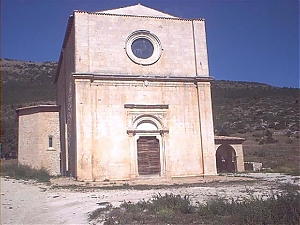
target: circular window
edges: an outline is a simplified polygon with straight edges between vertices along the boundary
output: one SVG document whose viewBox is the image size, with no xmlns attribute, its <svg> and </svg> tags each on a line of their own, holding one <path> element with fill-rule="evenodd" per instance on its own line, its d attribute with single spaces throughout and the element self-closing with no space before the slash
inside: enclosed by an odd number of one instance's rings
<svg viewBox="0 0 300 225">
<path fill-rule="evenodd" d="M 159 40 L 156 36 L 148 31 L 144 30 L 134 31 L 128 38 L 127 37 L 125 49 L 128 56 L 132 61 L 138 64 L 145 65 L 150 65 L 158 61 L 161 55 L 162 50 L 160 41 Z"/>
<path fill-rule="evenodd" d="M 145 38 L 140 38 L 135 40 L 134 40 L 131 46 L 131 49 L 134 55 L 139 58 L 144 59 L 146 59 L 152 56 L 153 54 L 154 48 L 152 42 Z"/>
</svg>

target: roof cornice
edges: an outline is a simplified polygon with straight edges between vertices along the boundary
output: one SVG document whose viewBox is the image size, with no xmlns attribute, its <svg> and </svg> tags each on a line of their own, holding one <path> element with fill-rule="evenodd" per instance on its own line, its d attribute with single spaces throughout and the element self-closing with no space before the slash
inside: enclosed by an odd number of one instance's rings
<svg viewBox="0 0 300 225">
<path fill-rule="evenodd" d="M 206 21 L 202 18 L 194 19 L 190 19 L 174 17 L 167 17 L 149 16 L 134 15 L 118 14 L 107 13 L 95 12 L 90 12 L 82 10 L 76 10 L 73 12 L 78 13 L 84 13 L 97 15 L 112 16 L 129 17 L 147 18 L 159 19 L 166 20 L 171 20 L 188 21 Z"/>
</svg>

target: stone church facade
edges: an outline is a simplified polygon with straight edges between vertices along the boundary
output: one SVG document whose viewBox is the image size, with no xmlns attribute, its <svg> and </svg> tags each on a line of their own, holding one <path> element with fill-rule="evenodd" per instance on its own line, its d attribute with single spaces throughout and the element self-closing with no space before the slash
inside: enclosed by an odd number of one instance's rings
<svg viewBox="0 0 300 225">
<path fill-rule="evenodd" d="M 193 20 L 178 18 L 138 4 L 123 8 L 99 12 L 75 11 L 69 19 L 55 80 L 57 88 L 57 106 L 40 106 L 18 109 L 19 119 L 19 163 L 32 164 L 28 158 L 29 147 L 24 147 L 23 143 L 37 134 L 26 132 L 31 126 L 23 126 L 30 117 L 35 117 L 49 131 L 38 135 L 51 146 L 35 146 L 42 152 L 37 163 L 49 169 L 55 174 L 69 175 L 81 180 L 125 180 L 146 177 L 176 177 L 216 175 L 218 162 L 223 163 L 216 156 L 217 149 L 222 145 L 224 149 L 236 140 L 239 146 L 230 151 L 233 171 L 243 171 L 243 153 L 241 147 L 242 139 L 230 139 L 219 138 L 217 142 L 214 136 L 210 86 L 212 79 L 209 75 L 205 23 L 203 19 Z M 56 124 L 41 119 L 41 113 L 46 119 L 55 118 Z M 227 157 L 225 153 L 221 157 Z"/>
</svg>

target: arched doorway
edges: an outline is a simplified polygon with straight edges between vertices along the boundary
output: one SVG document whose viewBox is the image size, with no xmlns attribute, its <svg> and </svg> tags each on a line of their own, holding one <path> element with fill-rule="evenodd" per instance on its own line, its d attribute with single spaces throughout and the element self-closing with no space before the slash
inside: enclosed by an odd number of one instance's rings
<svg viewBox="0 0 300 225">
<path fill-rule="evenodd" d="M 224 145 L 219 146 L 216 152 L 216 157 L 217 171 L 218 173 L 227 172 L 236 172 L 236 153 L 233 147 L 227 144 L 222 144 Z"/>
<path fill-rule="evenodd" d="M 159 130 L 158 129 L 158 128 L 153 122 L 148 120 L 145 120 L 140 122 L 136 128 L 136 129 L 139 133 L 137 141 L 137 152 L 138 174 L 141 175 L 160 175 L 161 168 L 160 161 L 160 145 L 159 140 L 156 136 L 155 131 Z"/>
</svg>

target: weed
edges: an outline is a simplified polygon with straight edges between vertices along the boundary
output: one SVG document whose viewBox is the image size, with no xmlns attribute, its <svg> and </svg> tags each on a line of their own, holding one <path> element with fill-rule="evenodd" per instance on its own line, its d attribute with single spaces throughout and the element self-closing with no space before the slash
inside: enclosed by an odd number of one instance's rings
<svg viewBox="0 0 300 225">
<path fill-rule="evenodd" d="M 199 207 L 197 213 L 210 219 L 214 219 L 217 217 L 221 222 L 220 218 L 225 217 L 230 220 L 232 224 L 298 224 L 300 221 L 300 207 L 299 203 L 300 199 L 300 194 L 297 192 L 286 192 L 281 194 L 273 195 L 266 200 L 263 200 L 261 196 L 261 198 L 252 196 L 250 199 L 242 201 L 233 200 L 229 201 L 222 199 L 218 199 L 211 201 L 207 202 L 206 204 Z"/>
<path fill-rule="evenodd" d="M 250 224 L 299 224 L 300 220 L 300 196 L 299 192 L 287 190 L 280 194 L 273 195 L 265 200 L 261 197 L 257 197 L 253 196 L 249 199 L 239 200 L 228 200 L 221 198 L 215 198 L 210 200 L 204 204 L 199 204 L 192 206 L 188 196 L 181 197 L 180 195 L 168 194 L 163 195 L 157 194 L 147 201 L 143 200 L 137 203 L 125 202 L 118 207 L 111 210 L 106 214 L 106 218 L 103 220 L 104 224 L 177 224 Z M 98 215 L 103 215 L 103 209 L 99 209 L 94 213 Z M 92 218 L 100 218 L 98 217 L 89 217 Z"/>
<path fill-rule="evenodd" d="M 154 212 L 166 211 L 170 210 L 174 213 L 175 213 L 179 212 L 184 214 L 193 212 L 193 207 L 191 204 L 189 196 L 185 195 L 186 196 L 182 197 L 179 195 L 175 195 L 171 193 L 172 194 L 166 194 L 163 196 L 160 194 L 154 195 L 153 197 L 151 206 L 153 207 L 152 210 L 156 211 Z"/>
<path fill-rule="evenodd" d="M 289 193 L 294 192 L 300 191 L 300 186 L 296 184 L 288 183 L 284 183 L 286 184 L 282 184 L 278 187 L 282 188 L 280 189 L 283 190 Z M 299 178 L 295 178 L 294 181 L 294 183 L 299 182 Z"/>
<path fill-rule="evenodd" d="M 101 219 L 102 221 L 105 217 L 105 214 L 112 209 L 112 205 L 110 203 L 106 204 L 106 207 L 102 208 L 104 207 L 99 208 L 88 214 L 88 220 L 91 221 L 97 221 L 101 222 Z"/>
<path fill-rule="evenodd" d="M 1 171 L 1 175 L 8 176 L 12 178 L 18 179 L 31 180 L 29 179 L 36 180 L 39 182 L 49 182 L 51 177 L 48 170 L 44 168 L 39 169 L 31 168 L 30 166 L 24 165 L 12 164 L 8 164 L 6 165 L 2 165 Z"/>
<path fill-rule="evenodd" d="M 275 166 L 273 169 L 273 172 L 277 173 L 281 173 L 297 176 L 299 176 L 300 174 L 299 168 L 296 168 L 289 165 L 277 165 L 279 166 Z"/>
</svg>

